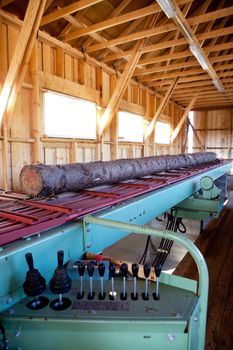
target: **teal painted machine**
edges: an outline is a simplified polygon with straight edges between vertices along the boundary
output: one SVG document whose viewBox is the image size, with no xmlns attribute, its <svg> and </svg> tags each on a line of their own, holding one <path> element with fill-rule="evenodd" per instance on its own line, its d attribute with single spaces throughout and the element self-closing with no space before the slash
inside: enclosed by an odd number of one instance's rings
<svg viewBox="0 0 233 350">
<path fill-rule="evenodd" d="M 214 186 L 221 188 L 224 193 L 226 174 L 231 168 L 231 163 L 225 163 L 203 173 L 135 198 L 75 221 L 33 236 L 22 239 L 2 247 L 0 254 L 1 281 L 0 288 L 0 349 L 24 350 L 71 349 L 94 349 L 99 346 L 104 350 L 137 349 L 151 349 L 204 350 L 208 291 L 208 271 L 203 257 L 193 243 L 182 234 L 170 231 L 153 229 L 143 225 L 171 208 L 184 211 L 188 208 L 184 203 L 192 196 L 197 200 L 214 201 L 218 196 L 218 203 L 210 208 L 206 201 L 203 207 L 205 212 L 216 214 L 221 209 L 222 203 L 218 191 Z M 145 280 L 139 280 L 137 286 L 138 300 L 132 300 L 130 296 L 133 288 L 133 279 L 126 280 L 127 300 L 121 300 L 120 295 L 122 288 L 122 276 L 115 279 L 116 299 L 110 300 L 108 296 L 111 289 L 111 280 L 104 280 L 106 300 L 99 300 L 97 296 L 100 289 L 99 280 L 92 281 L 96 296 L 93 300 L 77 300 L 77 294 L 81 283 L 76 279 L 72 281 L 72 289 L 64 296 L 71 300 L 71 306 L 63 311 L 55 311 L 50 308 L 50 303 L 56 296 L 47 288 L 56 266 L 56 251 L 63 249 L 65 262 L 78 260 L 87 250 L 98 254 L 105 248 L 129 234 L 130 232 L 170 239 L 185 247 L 191 254 L 198 268 L 199 278 L 198 282 L 161 272 L 158 282 L 150 281 L 148 286 L 149 300 L 144 300 L 141 296 L 145 288 Z M 25 258 L 27 251 L 33 254 L 35 266 L 47 280 L 47 287 L 42 296 L 49 298 L 49 304 L 41 310 L 31 310 L 26 306 L 31 298 L 25 296 L 22 286 L 27 269 Z M 159 280 L 159 301 L 152 298 Z M 86 296 L 89 288 L 88 281 L 84 281 L 83 286 Z M 204 176 L 213 179 L 210 191 L 210 180 L 203 181 Z"/>
</svg>

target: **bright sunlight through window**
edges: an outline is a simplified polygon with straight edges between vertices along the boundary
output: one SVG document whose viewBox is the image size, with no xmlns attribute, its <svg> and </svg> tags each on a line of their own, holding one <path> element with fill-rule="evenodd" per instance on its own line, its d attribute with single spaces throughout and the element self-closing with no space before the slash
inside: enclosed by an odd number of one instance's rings
<svg viewBox="0 0 233 350">
<path fill-rule="evenodd" d="M 92 102 L 71 97 L 61 94 L 53 92 L 45 92 L 44 95 L 44 112 L 45 130 L 45 134 L 51 137 L 77 138 L 90 139 L 96 139 L 96 104 Z"/>
<path fill-rule="evenodd" d="M 155 132 L 155 142 L 159 144 L 169 144 L 170 142 L 170 132 L 171 134 L 170 128 L 170 124 L 162 122 L 158 122 L 156 123 Z"/>
<path fill-rule="evenodd" d="M 144 120 L 142 116 L 135 114 L 123 111 L 118 112 L 119 130 L 119 140 L 123 141 L 134 142 L 143 142 L 144 122 Z"/>
</svg>

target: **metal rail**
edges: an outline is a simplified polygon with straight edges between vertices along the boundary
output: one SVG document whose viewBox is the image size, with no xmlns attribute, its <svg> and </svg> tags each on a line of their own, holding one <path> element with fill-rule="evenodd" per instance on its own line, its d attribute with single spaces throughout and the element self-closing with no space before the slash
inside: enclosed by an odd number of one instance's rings
<svg viewBox="0 0 233 350">
<path fill-rule="evenodd" d="M 208 297 L 208 293 L 209 279 L 207 266 L 203 256 L 193 242 L 185 236 L 179 233 L 171 231 L 154 229 L 149 227 L 132 224 L 110 220 L 103 219 L 95 217 L 89 215 L 84 218 L 84 228 L 87 224 L 98 225 L 103 226 L 111 228 L 118 229 L 119 231 L 124 230 L 129 232 L 133 232 L 137 234 L 149 235 L 166 239 L 173 240 L 187 249 L 193 258 L 197 266 L 199 274 L 199 278 L 198 293 L 200 305 L 199 308 L 199 315 L 195 317 L 199 317 L 198 342 L 198 350 L 203 350 L 205 345 L 206 321 L 207 313 Z"/>
</svg>

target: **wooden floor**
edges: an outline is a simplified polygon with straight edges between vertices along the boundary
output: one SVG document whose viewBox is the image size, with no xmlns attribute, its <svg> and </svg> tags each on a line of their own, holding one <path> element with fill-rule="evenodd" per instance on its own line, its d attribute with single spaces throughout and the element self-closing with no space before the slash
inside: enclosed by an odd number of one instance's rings
<svg viewBox="0 0 233 350">
<path fill-rule="evenodd" d="M 210 282 L 209 293 L 207 328 L 206 343 L 206 350 L 233 350 L 233 192 L 231 192 L 227 206 L 223 211 L 219 219 L 212 221 L 202 233 L 196 242 L 196 244 L 203 254 L 208 265 Z M 175 270 L 175 274 L 191 278 L 197 278 L 197 270 L 190 255 L 188 253 Z"/>
</svg>

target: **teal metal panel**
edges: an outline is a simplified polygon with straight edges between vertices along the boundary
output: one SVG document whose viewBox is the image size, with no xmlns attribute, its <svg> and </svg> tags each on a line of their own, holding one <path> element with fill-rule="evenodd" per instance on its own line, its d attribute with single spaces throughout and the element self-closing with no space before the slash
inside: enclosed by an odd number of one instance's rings
<svg viewBox="0 0 233 350">
<path fill-rule="evenodd" d="M 164 350 L 187 350 L 188 334 L 177 330 L 179 322 L 135 322 L 132 320 L 131 322 L 107 321 L 98 322 L 90 321 L 85 322 L 77 320 L 69 321 L 62 320 L 28 319 L 19 319 L 5 323 L 10 340 L 9 345 L 11 349 L 35 350 L 39 350 L 43 349 L 47 350 L 51 349 L 62 350 L 66 349 L 73 350 L 94 350 L 97 348 L 103 350 L 118 350 L 122 349 L 147 350 L 163 349 Z"/>
</svg>

